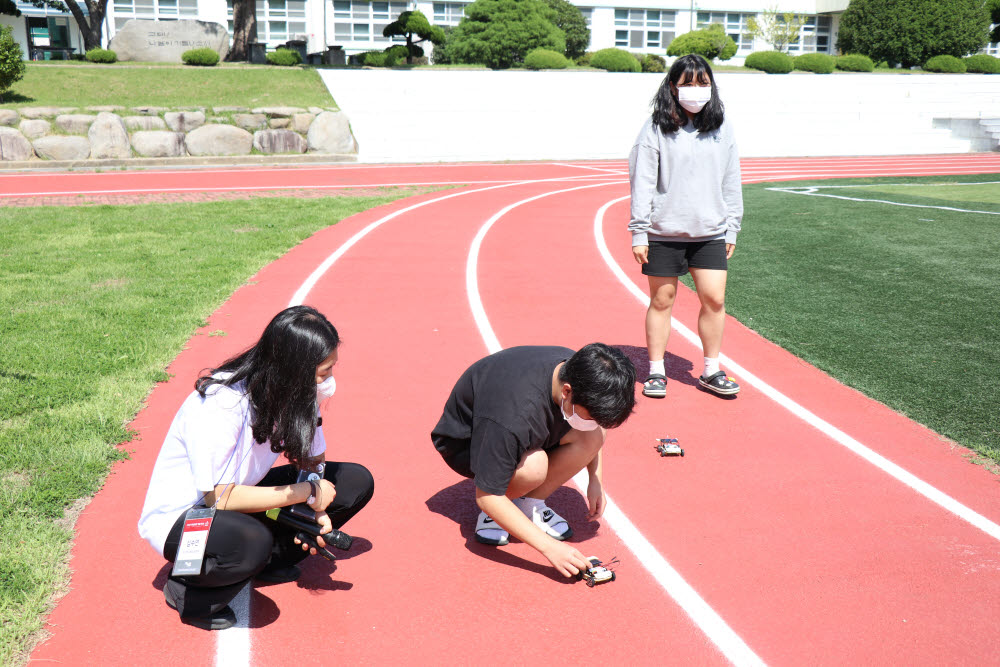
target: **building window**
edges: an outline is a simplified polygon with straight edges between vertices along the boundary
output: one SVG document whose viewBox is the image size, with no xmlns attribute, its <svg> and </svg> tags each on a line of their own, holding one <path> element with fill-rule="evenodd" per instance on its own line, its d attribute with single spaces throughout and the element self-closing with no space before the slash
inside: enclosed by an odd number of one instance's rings
<svg viewBox="0 0 1000 667">
<path fill-rule="evenodd" d="M 457 25 L 464 16 L 466 3 L 441 3 L 435 2 L 433 5 L 433 24 L 443 26 Z"/>
<path fill-rule="evenodd" d="M 1000 42 L 988 43 L 982 52 L 996 57 L 1000 56 Z M 996 29 L 998 24 L 994 24 L 990 26 L 990 31 Z"/>
<path fill-rule="evenodd" d="M 402 37 L 388 38 L 382 36 L 383 29 L 409 7 L 407 2 L 395 2 L 360 0 L 334 0 L 334 36 L 337 42 L 363 42 L 386 43 L 393 41 L 404 41 Z"/>
<path fill-rule="evenodd" d="M 197 0 L 114 0 L 113 5 L 114 24 L 116 31 L 122 28 L 130 19 L 175 20 L 179 18 L 198 18 Z"/>
<path fill-rule="evenodd" d="M 675 20 L 676 12 L 672 11 L 620 8 L 616 8 L 614 17 L 615 31 L 615 46 L 636 49 L 654 48 L 659 49 L 666 48 L 675 36 Z"/>
<path fill-rule="evenodd" d="M 824 53 L 830 53 L 832 45 L 831 35 L 832 29 L 832 20 L 830 16 L 811 16 L 806 18 L 806 22 L 801 29 L 798 41 L 789 45 L 788 50 L 790 54 L 815 52 Z"/>
<path fill-rule="evenodd" d="M 753 41 L 747 33 L 747 20 L 752 14 L 725 12 L 697 12 L 697 29 L 703 29 L 714 23 L 722 25 L 727 35 L 733 39 L 737 46 L 738 53 L 751 51 L 753 47 Z"/>
<path fill-rule="evenodd" d="M 256 0 L 256 12 L 258 41 L 277 46 L 306 33 L 306 0 Z M 233 0 L 227 0 L 227 11 L 230 34 L 233 32 Z M 177 0 L 182 3 L 190 0 Z"/>
</svg>

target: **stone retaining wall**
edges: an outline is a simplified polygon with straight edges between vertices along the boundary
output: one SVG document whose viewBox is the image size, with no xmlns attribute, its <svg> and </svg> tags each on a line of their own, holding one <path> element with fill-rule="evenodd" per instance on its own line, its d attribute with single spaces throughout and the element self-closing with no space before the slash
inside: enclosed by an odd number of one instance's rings
<svg viewBox="0 0 1000 667">
<path fill-rule="evenodd" d="M 198 156 L 243 156 L 255 151 L 261 154 L 356 154 L 358 147 L 345 114 L 336 109 L 287 107 L 246 108 L 229 106 L 175 109 L 156 107 L 132 107 L 95 106 L 83 109 L 60 107 L 25 107 L 18 109 L 0 109 L 0 161 L 51 160 L 91 160 Z"/>
</svg>

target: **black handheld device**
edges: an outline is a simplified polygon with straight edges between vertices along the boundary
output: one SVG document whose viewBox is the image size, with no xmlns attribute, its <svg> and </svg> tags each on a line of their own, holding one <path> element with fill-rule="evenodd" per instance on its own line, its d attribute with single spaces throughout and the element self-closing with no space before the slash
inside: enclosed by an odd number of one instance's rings
<svg viewBox="0 0 1000 667">
<path fill-rule="evenodd" d="M 341 531 L 335 529 L 325 534 L 320 534 L 321 526 L 313 520 L 304 517 L 301 512 L 294 512 L 291 507 L 270 509 L 265 513 L 268 518 L 299 531 L 296 536 L 300 541 L 316 549 L 318 554 L 331 561 L 337 558 L 325 548 L 319 546 L 315 538 L 321 536 L 327 545 L 343 550 L 349 550 L 354 540 L 351 536 Z"/>
</svg>

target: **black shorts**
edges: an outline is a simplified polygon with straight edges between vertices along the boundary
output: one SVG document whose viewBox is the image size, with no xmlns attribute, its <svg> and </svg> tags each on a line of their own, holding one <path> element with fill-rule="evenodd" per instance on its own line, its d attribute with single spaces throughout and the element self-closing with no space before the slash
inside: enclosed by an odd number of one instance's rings
<svg viewBox="0 0 1000 667">
<path fill-rule="evenodd" d="M 695 268 L 727 270 L 726 245 L 724 238 L 705 241 L 683 242 L 649 240 L 648 262 L 642 265 L 642 273 L 649 276 L 664 277 L 672 277 L 686 275 L 691 267 Z"/>
</svg>

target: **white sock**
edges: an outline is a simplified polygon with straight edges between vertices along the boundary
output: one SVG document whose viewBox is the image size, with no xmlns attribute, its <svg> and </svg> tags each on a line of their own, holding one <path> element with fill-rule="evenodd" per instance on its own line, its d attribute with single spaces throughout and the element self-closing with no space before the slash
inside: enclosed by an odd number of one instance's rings
<svg viewBox="0 0 1000 667">
<path fill-rule="evenodd" d="M 542 506 L 545 504 L 543 500 L 535 498 L 525 497 L 520 497 L 512 501 L 526 516 L 531 517 L 531 511 L 533 508 Z"/>
<path fill-rule="evenodd" d="M 718 358 L 712 358 L 704 357 L 704 372 L 702 377 L 709 377 L 720 371 L 719 360 Z"/>
<path fill-rule="evenodd" d="M 657 374 L 665 376 L 665 363 L 663 359 L 657 361 L 650 361 L 649 364 L 650 369 L 649 372 L 650 375 Z"/>
</svg>

